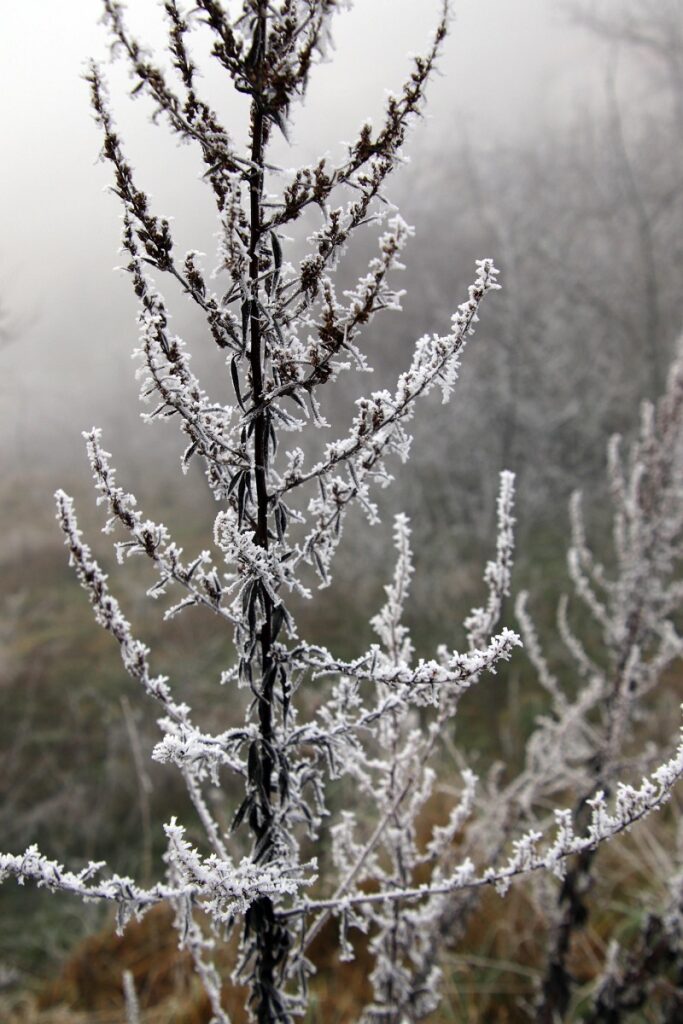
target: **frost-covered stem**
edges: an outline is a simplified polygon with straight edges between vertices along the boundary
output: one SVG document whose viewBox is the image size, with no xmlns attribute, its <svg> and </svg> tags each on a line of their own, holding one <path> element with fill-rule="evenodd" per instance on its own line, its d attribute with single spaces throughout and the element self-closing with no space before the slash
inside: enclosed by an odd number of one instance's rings
<svg viewBox="0 0 683 1024">
<path fill-rule="evenodd" d="M 542 981 L 538 1015 L 539 1024 L 551 1024 L 567 1012 L 574 984 L 567 962 L 574 933 L 586 927 L 591 909 L 586 897 L 592 883 L 594 861 L 598 852 L 597 848 L 581 853 L 571 865 L 564 878 L 558 898 L 558 915 L 553 926 L 545 973 Z M 613 763 L 619 752 L 626 719 L 617 706 L 621 698 L 628 700 L 628 694 L 624 694 L 625 674 L 633 646 L 639 633 L 641 602 L 638 598 L 638 607 L 628 616 L 628 627 L 619 656 L 615 675 L 606 696 L 607 727 L 605 735 L 593 757 L 591 785 L 576 805 L 576 819 L 579 823 L 586 818 L 588 809 L 587 799 L 599 788 L 609 796 Z"/>
<path fill-rule="evenodd" d="M 612 439 L 608 452 L 609 481 L 614 507 L 613 534 L 617 568 L 615 579 L 609 579 L 602 565 L 595 560 L 586 542 L 579 493 L 571 501 L 572 544 L 568 561 L 575 592 L 589 610 L 602 635 L 603 649 L 608 668 L 601 670 L 590 660 L 581 641 L 573 635 L 566 616 L 566 598 L 560 605 L 558 620 L 562 637 L 580 673 L 597 683 L 596 696 L 603 704 L 602 728 L 596 726 L 597 735 L 591 736 L 582 785 L 583 796 L 577 803 L 577 819 L 585 818 L 587 797 L 597 788 L 608 794 L 629 736 L 636 702 L 657 682 L 667 664 L 681 652 L 681 640 L 670 617 L 679 602 L 677 596 L 670 603 L 666 586 L 678 561 L 681 525 L 679 464 L 681 440 L 681 353 L 670 372 L 668 386 L 656 409 L 648 402 L 643 405 L 640 437 L 632 448 L 627 477 L 621 464 L 618 439 Z M 573 932 L 585 926 L 591 908 L 585 897 L 592 881 L 596 849 L 581 854 L 568 870 L 559 897 L 539 1003 L 540 1024 L 550 1024 L 567 1010 L 574 983 L 567 964 Z M 537 644 L 532 654 L 541 678 L 551 679 Z M 560 716 L 569 709 L 566 701 L 556 700 L 556 711 Z"/>
<path fill-rule="evenodd" d="M 572 994 L 574 981 L 567 962 L 574 933 L 585 927 L 590 913 L 590 905 L 586 898 L 592 884 L 593 867 L 598 848 L 582 851 L 571 863 L 563 879 L 557 900 L 557 912 L 552 926 L 544 975 L 542 979 L 537 1013 L 538 1024 L 552 1024 L 566 1014 Z M 609 783 L 605 780 L 606 758 L 611 744 L 608 738 L 604 749 L 599 748 L 595 753 L 595 779 L 575 808 L 576 821 L 581 824 L 587 819 L 589 809 L 587 800 L 598 786 L 609 794 Z M 614 720 L 611 715 L 609 733 Z"/>
<path fill-rule="evenodd" d="M 230 858 L 222 838 L 220 828 L 211 813 L 207 805 L 198 782 L 191 772 L 184 768 L 182 772 L 191 801 L 204 828 L 208 839 L 215 852 L 222 860 L 229 862 Z"/>
<path fill-rule="evenodd" d="M 575 931 L 585 926 L 589 912 L 585 897 L 590 886 L 592 865 L 597 850 L 593 849 L 580 854 L 572 864 L 563 881 L 558 899 L 559 916 L 553 925 L 537 1014 L 538 1024 L 554 1024 L 565 1017 L 573 989 L 573 979 L 567 967 L 567 959 Z"/>
<path fill-rule="evenodd" d="M 573 936 L 577 930 L 585 928 L 590 912 L 590 905 L 585 898 L 592 884 L 593 864 L 599 849 L 593 848 L 581 852 L 571 864 L 562 882 L 557 903 L 557 916 L 553 924 L 538 1008 L 538 1024 L 552 1024 L 566 1015 L 573 988 L 573 978 L 567 964 Z M 613 751 L 613 734 L 617 717 L 613 712 L 609 717 L 607 736 L 604 746 L 597 749 L 594 756 L 595 772 L 590 789 L 577 804 L 575 815 L 577 822 L 581 823 L 587 819 L 589 807 L 586 801 L 598 787 L 609 795 L 610 785 L 605 776 L 608 772 L 610 755 Z M 610 703 L 616 699 L 619 687 L 618 679 L 610 698 Z"/>
<path fill-rule="evenodd" d="M 249 176 L 249 204 L 250 226 L 249 253 L 249 357 L 252 405 L 258 409 L 253 422 L 254 477 L 256 496 L 256 526 L 253 539 L 255 544 L 267 551 L 269 545 L 268 528 L 269 509 L 267 473 L 269 436 L 269 411 L 262 408 L 264 357 L 259 291 L 260 272 L 259 257 L 261 242 L 265 152 L 267 126 L 258 82 L 251 104 L 251 170 Z M 250 824 L 255 836 L 255 857 L 266 864 L 278 853 L 273 838 L 275 811 L 272 803 L 274 758 L 273 716 L 275 674 L 271 659 L 273 599 L 264 587 L 260 595 L 261 612 L 260 627 L 256 635 L 256 619 L 252 616 L 248 641 L 251 652 L 260 646 L 260 681 L 257 695 L 259 740 L 250 770 L 249 783 L 258 789 L 257 804 L 250 816 Z M 289 1020 L 275 975 L 278 961 L 289 944 L 286 933 L 276 920 L 272 901 L 266 896 L 250 907 L 245 918 L 245 936 L 253 934 L 254 962 L 252 981 L 252 1006 L 260 1024 Z M 262 75 L 267 38 L 267 6 L 264 0 L 259 0 L 251 47 L 257 60 L 256 79 Z"/>
<path fill-rule="evenodd" d="M 362 852 L 354 864 L 351 870 L 338 886 L 331 898 L 331 904 L 320 914 L 307 931 L 302 941 L 302 947 L 305 951 L 318 935 L 329 919 L 334 909 L 350 889 L 361 872 L 368 858 L 377 845 L 386 827 L 407 789 L 407 787 L 387 809 L 375 828 Z"/>
<path fill-rule="evenodd" d="M 398 887 L 374 893 L 359 893 L 340 899 L 302 900 L 296 908 L 282 912 L 283 919 L 323 910 L 338 910 L 342 907 L 380 905 L 384 903 L 421 901 L 430 896 L 442 895 L 493 886 L 504 895 L 513 879 L 543 871 L 564 872 L 563 863 L 574 855 L 594 850 L 601 844 L 626 831 L 653 812 L 662 808 L 670 798 L 673 786 L 683 777 L 683 740 L 674 757 L 655 771 L 650 779 L 644 779 L 639 791 L 629 786 L 620 786 L 614 815 L 608 814 L 604 794 L 598 794 L 591 804 L 591 819 L 584 836 L 575 836 L 564 824 L 573 822 L 571 810 L 556 811 L 557 836 L 546 850 L 536 850 L 543 834 L 533 830 L 514 842 L 514 852 L 503 867 L 489 868 L 478 874 L 469 859 L 462 862 L 443 883 Z"/>
<path fill-rule="evenodd" d="M 189 951 L 195 971 L 201 982 L 209 1002 L 212 1013 L 211 1024 L 231 1024 L 229 1016 L 223 1009 L 221 997 L 222 989 L 221 978 L 213 962 L 205 955 L 213 950 L 214 943 L 212 939 L 207 939 L 194 916 L 195 907 L 192 898 L 186 893 L 182 893 L 173 903 L 175 911 L 174 926 L 178 935 L 179 948 Z M 171 864 L 170 877 L 181 883 L 181 878 L 173 878 L 179 873 L 177 864 Z"/>
<path fill-rule="evenodd" d="M 368 859 L 379 843 L 389 823 L 395 815 L 397 810 L 416 782 L 418 777 L 417 769 L 409 777 L 402 788 L 397 792 L 378 823 L 352 868 L 335 890 L 330 903 L 309 928 L 304 937 L 302 947 L 306 949 L 323 928 L 336 906 L 344 899 L 363 869 Z M 421 769 L 427 763 L 435 747 L 439 732 L 432 729 L 420 765 Z"/>
<path fill-rule="evenodd" d="M 478 261 L 478 278 L 470 288 L 470 300 L 461 305 L 459 313 L 453 319 L 453 327 L 449 346 L 444 345 L 425 372 L 418 372 L 419 361 L 414 358 L 410 369 L 400 376 L 398 388 L 389 409 L 385 411 L 377 425 L 360 424 L 343 446 L 335 447 L 327 458 L 305 473 L 299 474 L 296 479 L 284 484 L 272 498 L 278 498 L 307 482 L 326 476 L 339 464 L 347 463 L 360 452 L 367 452 L 364 459 L 364 467 L 366 471 L 374 468 L 384 454 L 387 442 L 391 436 L 387 429 L 397 426 L 412 413 L 416 400 L 428 393 L 432 386 L 449 367 L 457 363 L 456 357 L 463 349 L 469 335 L 473 333 L 481 303 L 487 292 L 500 287 L 497 283 L 498 271 L 491 260 Z M 374 450 L 367 443 L 381 428 L 384 436 Z M 329 529 L 330 523 L 324 522 L 322 529 Z"/>
<path fill-rule="evenodd" d="M 263 176 L 265 120 L 259 99 L 253 99 L 251 114 L 251 129 L 252 135 L 251 156 L 253 167 L 249 179 L 250 217 L 249 270 L 250 309 L 249 314 L 250 339 L 249 356 L 252 379 L 252 393 L 254 406 L 260 406 L 263 394 L 263 375 L 261 341 L 261 320 L 259 308 L 259 250 L 261 238 L 261 209 L 263 190 Z M 264 548 L 268 548 L 268 531 L 267 527 L 268 503 L 266 470 L 267 416 L 266 412 L 257 412 L 254 423 L 254 472 L 257 497 L 257 526 L 254 537 L 255 542 Z M 265 7 L 260 3 L 254 46 L 263 48 L 265 44 L 266 22 Z"/>
<path fill-rule="evenodd" d="M 640 931 L 635 947 L 626 952 L 615 939 L 608 949 L 606 964 L 598 983 L 592 1006 L 583 1017 L 585 1024 L 619 1024 L 623 1021 L 632 1020 L 634 1011 L 642 1010 L 653 990 L 660 986 L 667 975 L 673 975 L 673 984 L 669 986 L 659 1019 L 662 1024 L 676 1024 L 683 1012 L 683 947 L 681 943 L 681 878 L 679 874 L 669 882 L 670 905 L 661 912 L 647 914 Z"/>
<path fill-rule="evenodd" d="M 133 975 L 131 971 L 125 970 L 122 977 L 126 1015 L 126 1024 L 141 1024 L 141 1020 L 139 1004 Z"/>
<path fill-rule="evenodd" d="M 398 1024 L 399 1008 L 395 1006 L 396 999 L 401 997 L 396 991 L 396 974 L 401 958 L 400 930 L 402 909 L 396 902 L 392 909 L 392 923 L 384 939 L 383 946 L 390 968 L 385 974 L 385 982 L 375 986 L 383 1000 L 385 1012 L 379 1014 L 377 1020 L 385 1024 Z M 397 786 L 397 766 L 400 756 L 401 737 L 400 718 L 396 713 L 391 716 L 389 724 L 391 747 L 391 766 L 388 789 L 389 796 L 393 796 L 397 791 L 401 799 L 394 799 L 395 807 L 391 816 L 395 829 L 399 830 L 406 824 L 398 819 L 398 811 L 401 800 L 412 786 L 412 781 L 402 787 Z M 410 884 L 412 874 L 402 862 L 400 839 L 389 845 L 393 866 L 397 873 L 399 882 L 403 887 Z M 421 759 L 421 768 L 426 762 L 428 755 Z"/>
</svg>

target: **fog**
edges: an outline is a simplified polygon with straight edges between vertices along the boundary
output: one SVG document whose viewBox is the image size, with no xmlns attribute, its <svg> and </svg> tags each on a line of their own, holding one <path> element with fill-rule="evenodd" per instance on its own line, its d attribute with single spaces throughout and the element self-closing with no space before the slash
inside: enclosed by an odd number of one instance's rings
<svg viewBox="0 0 683 1024">
<path fill-rule="evenodd" d="M 115 197 L 106 195 L 111 170 L 98 161 L 100 136 L 91 116 L 83 69 L 88 58 L 107 60 L 107 43 L 94 0 L 70 0 L 66 5 L 42 0 L 29 4 L 4 4 L 0 42 L 0 87 L 3 133 L 0 197 L 3 232 L 0 265 L 0 298 L 11 342 L 3 347 L 0 404 L 4 443 L 14 467 L 19 459 L 25 470 L 81 458 L 79 428 L 105 420 L 122 426 L 135 420 L 135 389 L 128 355 L 136 342 L 135 310 L 126 276 L 114 271 L 119 243 L 119 211 Z M 591 105 L 602 75 L 602 50 L 584 36 L 569 29 L 560 6 L 546 0 L 460 0 L 441 64 L 441 75 L 430 86 L 428 116 L 415 128 L 406 152 L 439 151 L 441 140 L 463 134 L 475 148 L 542 133 L 579 104 Z M 350 12 L 335 17 L 333 58 L 314 71 L 308 98 L 297 113 L 291 145 L 277 144 L 277 158 L 286 166 L 337 150 L 339 141 L 351 138 L 361 118 L 380 114 L 386 88 L 398 89 L 409 68 L 408 54 L 426 47 L 439 5 L 432 0 L 359 0 Z M 115 114 L 142 184 L 153 194 L 158 211 L 177 217 L 181 241 L 198 248 L 212 244 L 209 201 L 197 183 L 199 167 L 189 150 L 176 152 L 165 131 L 149 126 L 146 101 L 129 102 L 125 72 L 120 62 L 108 70 Z M 135 3 L 130 13 L 132 27 L 153 46 L 161 42 L 162 23 L 157 4 Z M 243 111 L 222 94 L 223 82 L 210 75 L 206 84 L 229 123 L 238 125 Z M 408 189 L 421 189 L 407 166 Z"/>
</svg>

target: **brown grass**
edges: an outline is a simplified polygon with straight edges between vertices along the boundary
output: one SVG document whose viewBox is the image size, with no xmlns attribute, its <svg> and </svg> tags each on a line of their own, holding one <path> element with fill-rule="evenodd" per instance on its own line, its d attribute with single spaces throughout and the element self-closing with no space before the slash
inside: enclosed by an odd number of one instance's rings
<svg viewBox="0 0 683 1024">
<path fill-rule="evenodd" d="M 110 926 L 79 944 L 55 976 L 35 994 L 22 993 L 0 1005 L 0 1019 L 6 1024 L 119 1024 L 126 1020 L 121 976 L 125 970 L 132 973 L 145 1024 L 208 1024 L 211 1014 L 209 1003 L 193 970 L 190 955 L 178 950 L 171 914 L 164 908 L 155 908 L 140 922 L 131 922 L 122 936 L 116 936 Z M 358 958 L 354 963 L 341 963 L 338 957 L 335 925 L 330 921 L 315 942 L 310 953 L 319 970 L 314 982 L 309 1021 L 330 1024 L 343 1024 L 356 1018 L 361 1008 L 371 996 L 368 978 L 371 963 L 363 947 L 357 946 Z M 234 1024 L 247 1021 L 244 1009 L 245 990 L 229 983 L 225 987 L 224 1005 Z M 219 957 L 218 963 L 224 977 L 229 977 L 234 962 L 235 942 Z"/>
</svg>

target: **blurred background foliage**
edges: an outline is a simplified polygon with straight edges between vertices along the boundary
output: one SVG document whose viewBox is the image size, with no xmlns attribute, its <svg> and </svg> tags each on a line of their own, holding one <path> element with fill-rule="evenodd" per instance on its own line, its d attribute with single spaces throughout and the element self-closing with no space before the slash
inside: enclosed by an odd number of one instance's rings
<svg viewBox="0 0 683 1024">
<path fill-rule="evenodd" d="M 577 108 L 532 133 L 508 131 L 503 141 L 475 142 L 461 126 L 422 139 L 392 193 L 406 220 L 419 228 L 407 251 L 405 313 L 394 321 L 394 338 L 370 330 L 368 343 L 378 375 L 390 379 L 401 369 L 415 337 L 446 325 L 477 256 L 494 255 L 505 288 L 490 302 L 464 362 L 454 413 L 433 403 L 415 428 L 414 463 L 380 499 L 385 511 L 402 508 L 412 519 L 417 558 L 410 618 L 421 655 L 443 640 L 462 642 L 456 625 L 481 595 L 480 571 L 492 544 L 498 470 L 510 468 L 518 475 L 518 556 L 514 587 L 530 589 L 540 633 L 552 657 L 556 598 L 563 588 L 569 492 L 584 488 L 597 549 L 607 550 L 604 468 L 606 439 L 613 431 L 633 431 L 641 399 L 660 393 L 673 344 L 683 325 L 683 8 L 680 0 L 562 4 L 563 30 L 598 39 L 600 88 L 590 108 Z M 0 846 L 17 852 L 35 840 L 47 854 L 72 863 L 106 857 L 114 869 L 154 877 L 162 850 L 160 823 L 187 805 L 173 770 L 150 763 L 148 753 L 156 738 L 155 710 L 140 701 L 108 636 L 94 626 L 84 595 L 71 575 L 52 515 L 49 493 L 53 471 L 5 409 L 9 458 L 0 483 L 4 524 L 0 539 Z M 122 1021 L 121 969 L 129 968 L 138 980 L 146 1022 L 204 1022 L 209 1016 L 187 968 L 157 914 L 113 939 L 103 911 L 7 885 L 0 890 L 0 991 L 3 1019 L 13 1022 Z M 440 1021 L 524 1021 L 542 953 L 543 930 L 520 889 L 510 895 L 504 926 L 493 894 L 462 945 L 456 952 Z M 231 723 L 239 713 L 230 691 L 217 689 L 220 673 L 231 661 L 230 639 L 198 611 L 163 626 L 159 607 L 145 599 L 146 567 L 133 564 L 113 575 L 123 608 L 154 652 L 156 670 L 172 669 L 199 712 Z M 174 439 L 137 427 L 121 398 L 121 411 L 105 410 L 122 449 L 121 479 L 190 551 L 205 546 L 214 511 L 197 468 L 180 480 Z M 346 656 L 362 649 L 390 567 L 389 530 L 366 531 L 358 518 L 348 530 L 334 586 L 297 610 L 301 632 Z M 656 890 L 677 817 L 676 808 L 608 854 L 614 869 L 603 876 L 602 912 L 574 952 L 576 970 L 589 986 L 611 929 L 634 934 Z M 484 681 L 463 706 L 456 737 L 484 769 L 499 758 L 515 767 L 543 700 L 521 655 L 497 679 Z M 322 965 L 310 1021 L 349 1021 L 364 992 L 363 957 L 340 970 L 323 933 L 318 954 Z M 9 301 L 0 312 L 0 360 L 6 359 L 0 402 L 13 410 L 12 365 L 33 356 L 24 346 L 33 312 Z M 77 475 L 70 455 L 62 482 L 75 493 L 86 534 L 105 565 L 115 564 L 83 471 Z M 668 738 L 681 680 L 673 677 L 660 697 L 661 742 Z M 354 395 L 332 398 L 329 416 L 343 418 Z M 67 373 L 61 401 L 66 403 L 79 378 Z M 633 1020 L 657 1020 L 655 1003 Z"/>
</svg>

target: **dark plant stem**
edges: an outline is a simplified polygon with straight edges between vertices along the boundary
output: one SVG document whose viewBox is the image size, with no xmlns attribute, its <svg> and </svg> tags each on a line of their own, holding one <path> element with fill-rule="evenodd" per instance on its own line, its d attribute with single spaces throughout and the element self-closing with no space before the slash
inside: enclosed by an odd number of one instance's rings
<svg viewBox="0 0 683 1024">
<path fill-rule="evenodd" d="M 274 817 L 273 797 L 274 742 L 273 711 L 275 674 L 271 656 L 273 600 L 262 588 L 257 595 L 260 608 L 260 627 L 253 626 L 249 641 L 250 652 L 260 651 L 260 680 L 257 689 L 259 740 L 256 745 L 251 784 L 257 792 L 249 819 L 255 839 L 255 858 L 263 862 L 271 860 L 276 852 L 273 836 Z M 251 146 L 249 276 L 250 281 L 249 310 L 249 357 L 253 406 L 262 406 L 265 354 L 259 300 L 259 258 L 262 230 L 263 174 L 267 127 L 263 104 L 257 85 L 251 109 Z M 276 968 L 287 952 L 287 933 L 276 920 L 272 900 L 263 896 L 251 906 L 245 921 L 246 934 L 252 936 L 254 960 L 252 980 L 252 1006 L 259 1024 L 273 1024 L 289 1019 L 276 980 Z M 255 543 L 265 549 L 269 546 L 267 469 L 268 459 L 268 410 L 264 408 L 255 417 L 252 425 L 254 449 L 254 478 L 256 497 Z M 260 4 L 254 32 L 254 52 L 258 58 L 257 75 L 262 76 L 267 26 L 265 4 Z"/>
<path fill-rule="evenodd" d="M 567 961 L 573 937 L 576 931 L 584 927 L 588 917 L 588 908 L 584 898 L 591 884 L 591 869 L 595 851 L 589 850 L 579 856 L 573 866 L 567 871 L 558 900 L 559 917 L 554 926 L 551 938 L 551 945 L 542 986 L 537 1018 L 538 1024 L 555 1024 L 565 1018 L 574 987 L 574 979 L 568 967 Z"/>
<path fill-rule="evenodd" d="M 663 990 L 664 1001 L 660 1019 L 663 1024 L 671 1024 L 682 1019 L 683 1005 L 683 990 L 681 986 L 681 956 L 662 919 L 656 915 L 649 915 L 646 920 L 634 950 L 627 956 L 625 965 L 601 988 L 591 1008 L 583 1019 L 586 1024 L 621 1024 L 644 1007 L 653 989 L 658 986 Z M 667 978 L 673 967 L 673 976 L 671 983 Z"/>
</svg>

